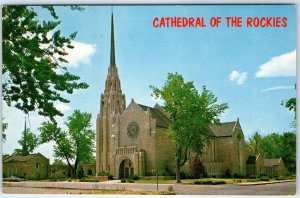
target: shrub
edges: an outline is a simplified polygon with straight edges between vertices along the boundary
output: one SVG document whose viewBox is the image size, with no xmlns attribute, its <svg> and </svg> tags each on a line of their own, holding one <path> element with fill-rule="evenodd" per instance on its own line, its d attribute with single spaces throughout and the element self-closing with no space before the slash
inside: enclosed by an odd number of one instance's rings
<svg viewBox="0 0 300 198">
<path fill-rule="evenodd" d="M 167 188 L 168 192 L 172 192 L 173 194 L 174 190 L 173 186 L 168 186 L 168 190 Z"/>
<path fill-rule="evenodd" d="M 277 177 L 276 176 L 276 180 L 282 180 L 287 179 L 285 177 L 281 176 Z"/>
<path fill-rule="evenodd" d="M 76 175 L 79 179 L 83 178 L 84 174 L 84 171 L 81 162 L 77 167 L 76 171 Z"/>
<path fill-rule="evenodd" d="M 186 172 L 180 172 L 180 178 L 183 179 L 187 179 L 187 177 L 188 177 Z"/>
<path fill-rule="evenodd" d="M 214 181 L 213 184 L 214 185 L 226 184 L 226 182 L 222 180 L 218 181 Z"/>
<path fill-rule="evenodd" d="M 236 183 L 241 183 L 243 181 L 240 179 L 233 179 L 233 182 Z"/>
<path fill-rule="evenodd" d="M 134 183 L 134 180 L 130 178 L 130 179 L 127 180 L 129 184 L 130 183 Z"/>
<path fill-rule="evenodd" d="M 191 173 L 190 177 L 197 178 L 197 179 L 200 178 L 203 173 L 204 169 L 205 171 L 203 163 L 200 158 L 196 158 L 190 163 L 189 170 L 190 168 L 190 173 Z"/>
<path fill-rule="evenodd" d="M 41 174 L 39 171 L 36 171 L 33 176 L 32 179 L 34 180 L 38 180 L 42 179 Z"/>
<path fill-rule="evenodd" d="M 204 168 L 203 173 L 203 178 L 208 178 L 208 175 L 206 170 Z"/>
<path fill-rule="evenodd" d="M 261 180 L 258 178 L 256 179 L 247 179 L 247 182 L 256 182 Z"/>
<path fill-rule="evenodd" d="M 240 174 L 235 173 L 233 176 L 235 178 L 241 179 L 245 177 L 244 176 Z"/>
<path fill-rule="evenodd" d="M 113 175 L 110 174 L 107 176 L 108 180 L 113 180 Z"/>
<path fill-rule="evenodd" d="M 139 180 L 139 176 L 135 174 L 130 177 L 134 180 Z"/>
<path fill-rule="evenodd" d="M 105 176 L 105 172 L 103 171 L 99 171 L 97 175 L 98 176 Z"/>
<path fill-rule="evenodd" d="M 225 171 L 224 176 L 226 178 L 231 178 L 232 174 L 231 170 L 229 170 L 231 169 L 227 167 Z"/>
<path fill-rule="evenodd" d="M 261 179 L 261 181 L 269 181 L 269 177 L 265 176 L 264 175 Z"/>
<path fill-rule="evenodd" d="M 200 181 L 195 181 L 194 184 L 201 184 L 212 185 L 213 183 L 213 181 L 209 180 L 204 180 Z"/>
</svg>

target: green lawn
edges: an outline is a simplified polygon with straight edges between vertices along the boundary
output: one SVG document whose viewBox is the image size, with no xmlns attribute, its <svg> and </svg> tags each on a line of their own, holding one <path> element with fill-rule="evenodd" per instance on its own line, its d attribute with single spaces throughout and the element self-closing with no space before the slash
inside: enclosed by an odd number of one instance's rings
<svg viewBox="0 0 300 198">
<path fill-rule="evenodd" d="M 223 178 L 202 178 L 197 180 L 200 181 L 215 181 L 213 182 L 220 181 L 225 181 L 227 185 L 228 184 L 243 183 L 250 182 L 249 179 L 241 179 Z M 157 184 L 157 180 L 147 180 L 142 179 L 134 181 L 136 183 Z M 158 184 L 171 184 L 176 183 L 176 180 L 158 180 Z M 197 179 L 182 179 L 181 181 L 182 183 L 193 184 Z"/>
</svg>

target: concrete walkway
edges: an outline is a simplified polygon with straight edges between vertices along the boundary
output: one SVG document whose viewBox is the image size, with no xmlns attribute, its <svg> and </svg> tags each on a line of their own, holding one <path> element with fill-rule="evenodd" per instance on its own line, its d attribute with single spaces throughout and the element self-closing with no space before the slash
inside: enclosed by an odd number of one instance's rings
<svg viewBox="0 0 300 198">
<path fill-rule="evenodd" d="M 111 180 L 113 181 L 97 182 L 70 182 L 66 181 L 60 182 L 25 182 L 27 181 L 21 182 L 3 182 L 3 186 L 6 187 L 19 187 L 32 188 L 30 187 L 37 188 L 53 188 L 72 189 L 93 190 L 101 189 L 105 189 L 118 190 L 122 189 L 138 191 L 138 190 L 145 191 L 154 191 L 158 190 L 156 184 L 150 184 L 124 183 L 120 183 L 120 180 Z M 162 191 L 166 191 L 171 184 L 159 184 L 159 190 Z"/>
<path fill-rule="evenodd" d="M 296 191 L 296 181 L 281 181 L 281 183 L 260 183 L 261 185 L 256 184 L 254 185 L 229 184 L 219 185 L 202 185 L 180 184 L 158 184 L 158 191 L 167 191 L 168 187 L 172 186 L 176 194 L 197 195 L 294 195 Z M 96 182 L 3 182 L 3 192 L 10 193 L 21 193 L 28 192 L 37 193 L 41 192 L 48 193 L 55 193 L 55 189 L 61 192 L 80 194 L 84 193 L 87 190 L 97 190 L 101 189 L 112 190 L 145 191 L 157 191 L 156 184 L 125 183 L 118 183 Z"/>
</svg>

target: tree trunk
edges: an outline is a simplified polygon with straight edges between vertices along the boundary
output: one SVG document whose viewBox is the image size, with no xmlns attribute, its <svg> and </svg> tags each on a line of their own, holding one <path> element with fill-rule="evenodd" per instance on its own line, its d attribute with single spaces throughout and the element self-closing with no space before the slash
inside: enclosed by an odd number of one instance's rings
<svg viewBox="0 0 300 198">
<path fill-rule="evenodd" d="M 78 159 L 77 157 L 76 157 L 74 165 L 74 175 L 77 176 L 76 173 L 78 165 L 79 160 Z"/>
<path fill-rule="evenodd" d="M 181 160 L 181 147 L 177 145 L 176 161 L 176 183 L 181 183 L 180 173 L 181 163 L 180 164 Z"/>
<path fill-rule="evenodd" d="M 74 175 L 74 170 L 71 164 L 68 159 L 67 157 L 66 159 L 68 164 L 71 170 L 71 176 L 73 179 Z"/>
<path fill-rule="evenodd" d="M 180 174 L 180 170 L 181 166 L 180 168 L 179 164 L 176 163 L 176 183 L 181 183 Z"/>
</svg>

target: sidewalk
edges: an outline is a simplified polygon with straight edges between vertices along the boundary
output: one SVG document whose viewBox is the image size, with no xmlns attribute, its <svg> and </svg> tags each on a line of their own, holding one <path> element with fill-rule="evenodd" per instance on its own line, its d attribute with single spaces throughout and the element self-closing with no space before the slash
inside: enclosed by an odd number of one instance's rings
<svg viewBox="0 0 300 198">
<path fill-rule="evenodd" d="M 244 186 L 259 185 L 272 184 L 278 183 L 291 182 L 297 181 L 295 180 L 277 180 L 275 181 L 265 181 L 255 182 L 239 183 L 233 185 L 237 185 Z"/>
</svg>

